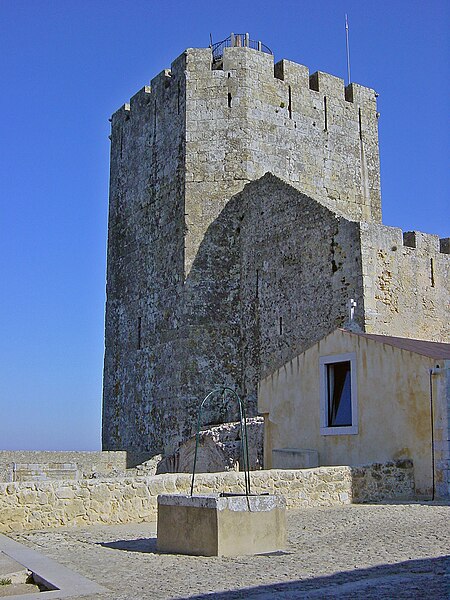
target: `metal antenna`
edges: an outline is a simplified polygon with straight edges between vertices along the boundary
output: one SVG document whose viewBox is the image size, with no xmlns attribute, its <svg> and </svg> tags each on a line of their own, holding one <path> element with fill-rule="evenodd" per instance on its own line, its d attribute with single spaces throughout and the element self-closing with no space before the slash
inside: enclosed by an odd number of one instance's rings
<svg viewBox="0 0 450 600">
<path fill-rule="evenodd" d="M 347 74 L 348 80 L 347 84 L 349 85 L 351 81 L 350 66 L 350 60 L 349 39 L 349 32 L 348 17 L 346 13 L 345 18 L 346 42 L 347 65 Z"/>
<path fill-rule="evenodd" d="M 212 34 L 210 32 L 210 48 L 212 48 L 213 44 Z"/>
</svg>

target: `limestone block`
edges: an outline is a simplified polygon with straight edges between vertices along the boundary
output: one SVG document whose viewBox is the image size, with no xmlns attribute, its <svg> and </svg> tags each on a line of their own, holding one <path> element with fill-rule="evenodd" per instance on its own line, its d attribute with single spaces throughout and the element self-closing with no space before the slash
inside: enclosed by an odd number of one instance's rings
<svg viewBox="0 0 450 600">
<path fill-rule="evenodd" d="M 293 62 L 285 59 L 275 63 L 274 68 L 275 76 L 292 86 L 309 88 L 309 71 L 308 67 Z"/>
<path fill-rule="evenodd" d="M 159 551 L 185 554 L 209 556 L 236 556 L 277 551 L 285 549 L 286 539 L 286 521 L 285 514 L 286 502 L 282 496 L 223 496 L 217 495 L 207 496 L 166 495 L 158 497 L 157 545 Z"/>
<path fill-rule="evenodd" d="M 14 531 L 71 525 L 83 522 L 94 524 L 98 523 L 135 522 L 157 518 L 157 495 L 162 491 L 189 493 L 191 476 L 184 474 L 166 474 L 143 478 L 121 478 L 90 481 L 77 481 L 68 486 L 56 481 L 48 482 L 0 484 L 0 531 Z M 305 506 L 332 505 L 347 503 L 351 500 L 362 502 L 385 499 L 411 498 L 414 492 L 414 479 L 412 462 L 406 460 L 401 462 L 361 467 L 323 467 L 315 469 L 255 471 L 251 473 L 252 494 L 273 494 L 275 489 L 283 491 L 289 508 Z M 198 474 L 195 483 L 195 493 L 218 496 L 219 492 L 243 493 L 244 489 L 243 473 L 233 472 Z M 446 472 L 444 480 L 438 484 L 445 487 L 448 481 Z"/>
<path fill-rule="evenodd" d="M 73 499 L 75 495 L 72 487 L 64 486 L 58 486 L 55 491 L 55 495 L 57 499 Z"/>
</svg>

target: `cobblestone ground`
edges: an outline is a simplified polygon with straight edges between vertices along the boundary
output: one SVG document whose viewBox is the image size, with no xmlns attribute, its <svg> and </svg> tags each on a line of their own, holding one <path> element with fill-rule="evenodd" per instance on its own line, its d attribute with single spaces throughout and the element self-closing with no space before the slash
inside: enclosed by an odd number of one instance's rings
<svg viewBox="0 0 450 600">
<path fill-rule="evenodd" d="M 132 525 L 63 529 L 15 534 L 11 537 L 49 556 L 110 590 L 107 594 L 84 597 L 90 600 L 110 600 L 204 598 L 227 600 L 242 598 L 254 600 L 308 598 L 392 599 L 411 598 L 449 599 L 450 537 L 450 506 L 434 503 L 354 505 L 329 508 L 312 508 L 288 512 L 288 547 L 286 553 L 233 558 L 211 558 L 156 554 L 155 523 Z"/>
</svg>

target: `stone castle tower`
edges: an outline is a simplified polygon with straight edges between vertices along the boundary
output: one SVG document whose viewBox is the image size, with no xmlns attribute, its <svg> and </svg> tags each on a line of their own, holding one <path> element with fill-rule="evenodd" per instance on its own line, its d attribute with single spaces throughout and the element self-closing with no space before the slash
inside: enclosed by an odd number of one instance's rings
<svg viewBox="0 0 450 600">
<path fill-rule="evenodd" d="M 275 63 L 269 50 L 243 36 L 232 36 L 218 48 L 189 49 L 112 116 L 112 127 L 103 416 L 103 448 L 170 453 L 178 442 L 193 433 L 199 401 L 216 384 L 231 384 L 246 399 L 250 415 L 256 412 L 256 386 L 260 377 L 347 320 L 349 298 L 358 301 L 353 325 L 369 331 L 401 335 L 406 322 L 414 327 L 402 335 L 442 339 L 444 333 L 437 283 L 446 273 L 441 250 L 448 253 L 448 241 L 412 232 L 403 244 L 401 230 L 381 226 L 381 210 L 376 95 L 374 91 L 318 71 L 310 76 L 307 67 L 285 60 Z M 426 264 L 422 293 L 428 297 L 427 304 L 408 300 L 403 283 L 390 290 L 393 277 L 412 275 Z M 210 421 L 233 419 L 233 413 L 210 409 Z M 425 325 L 426 313 L 436 319 L 431 332 Z"/>
</svg>

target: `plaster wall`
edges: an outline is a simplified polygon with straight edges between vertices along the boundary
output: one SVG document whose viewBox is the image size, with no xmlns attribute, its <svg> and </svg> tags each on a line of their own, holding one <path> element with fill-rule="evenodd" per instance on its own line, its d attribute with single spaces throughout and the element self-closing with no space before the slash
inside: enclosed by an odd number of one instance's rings
<svg viewBox="0 0 450 600">
<path fill-rule="evenodd" d="M 435 430 L 434 429 L 435 451 L 435 455 L 436 493 L 438 497 L 450 497 L 450 361 L 439 361 L 439 368 L 434 369 L 432 375 L 432 386 L 433 396 L 436 400 L 434 404 Z"/>
<path fill-rule="evenodd" d="M 335 465 L 339 464 L 356 465 L 368 462 L 382 462 L 401 459 L 410 459 L 414 462 L 416 489 L 418 495 L 431 497 L 433 483 L 432 430 L 430 396 L 430 369 L 436 365 L 434 360 L 381 343 L 377 343 L 341 330 L 337 330 L 262 381 L 259 388 L 259 409 L 265 416 L 265 464 L 268 469 L 271 465 L 271 452 L 273 448 L 306 448 L 319 451 L 319 465 Z M 320 435 L 319 357 L 355 352 L 356 358 L 358 421 L 358 433 L 354 435 Z"/>
</svg>

